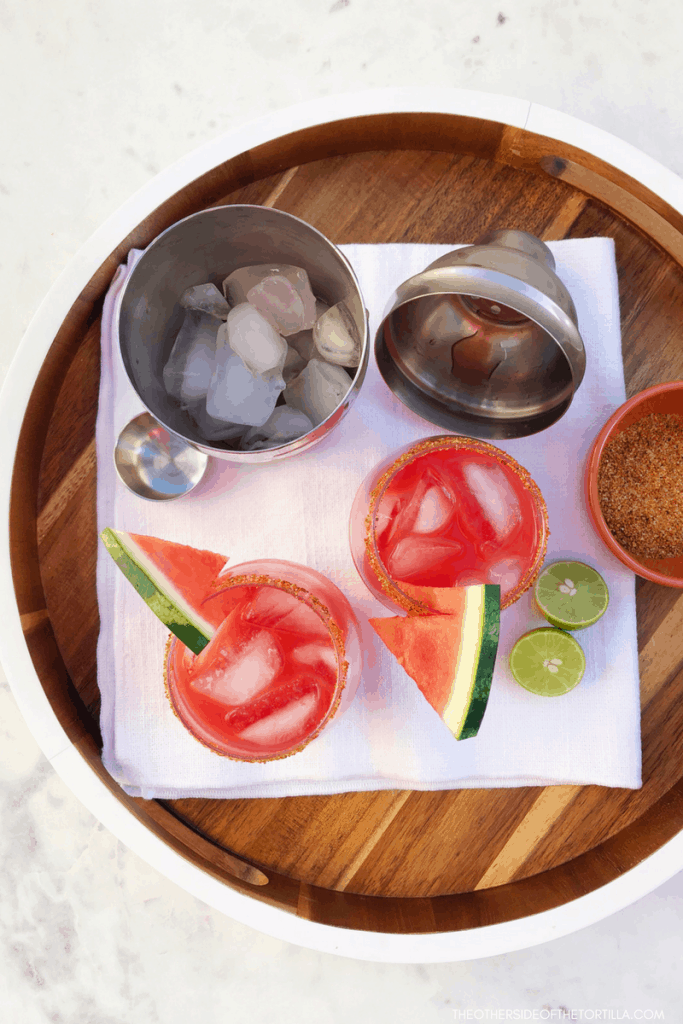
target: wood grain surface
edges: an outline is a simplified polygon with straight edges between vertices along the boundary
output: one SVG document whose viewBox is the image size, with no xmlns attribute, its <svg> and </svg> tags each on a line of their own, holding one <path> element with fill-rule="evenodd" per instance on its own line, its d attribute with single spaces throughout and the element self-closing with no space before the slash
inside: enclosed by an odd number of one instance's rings
<svg viewBox="0 0 683 1024">
<path fill-rule="evenodd" d="M 48 356 L 27 412 L 13 479 L 11 538 L 16 591 L 29 650 L 59 718 L 81 753 L 124 804 L 167 842 L 226 882 L 305 917 L 341 925 L 389 931 L 435 931 L 478 926 L 550 908 L 602 885 L 637 863 L 683 827 L 683 594 L 638 579 L 637 600 L 642 700 L 643 788 L 637 791 L 590 786 L 414 792 L 349 793 L 336 796 L 221 801 L 192 799 L 153 803 L 128 799 L 103 771 L 98 755 L 96 550 L 94 433 L 99 375 L 99 320 L 102 298 L 117 264 L 131 245 L 144 245 L 179 217 L 208 206 L 243 202 L 274 206 L 308 221 L 335 242 L 469 242 L 491 228 L 516 227 L 548 239 L 613 236 L 619 273 L 625 372 L 629 396 L 652 383 L 683 377 L 683 282 L 680 215 L 632 179 L 574 148 L 493 123 L 442 115 L 396 115 L 357 119 L 299 133 L 222 164 L 167 202 L 123 241 L 84 290 Z"/>
</svg>

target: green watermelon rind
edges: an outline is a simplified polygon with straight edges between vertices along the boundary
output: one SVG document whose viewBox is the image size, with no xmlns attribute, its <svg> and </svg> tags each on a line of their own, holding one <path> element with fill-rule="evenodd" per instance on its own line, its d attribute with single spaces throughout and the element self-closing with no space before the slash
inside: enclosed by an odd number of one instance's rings
<svg viewBox="0 0 683 1024">
<path fill-rule="evenodd" d="M 484 587 L 484 599 L 482 606 L 477 657 L 477 665 L 472 686 L 469 705 L 461 728 L 456 737 L 459 741 L 477 736 L 488 703 L 499 642 L 500 624 L 500 585 L 487 583 Z"/>
<path fill-rule="evenodd" d="M 199 654 L 209 642 L 216 630 L 200 616 L 193 616 L 190 608 L 180 595 L 173 595 L 171 582 L 152 566 L 147 567 L 141 563 L 146 560 L 143 551 L 137 548 L 137 554 L 131 553 L 138 547 L 126 534 L 105 527 L 100 536 L 108 552 L 124 575 L 152 611 L 168 628 L 178 638 L 195 654 Z"/>
</svg>

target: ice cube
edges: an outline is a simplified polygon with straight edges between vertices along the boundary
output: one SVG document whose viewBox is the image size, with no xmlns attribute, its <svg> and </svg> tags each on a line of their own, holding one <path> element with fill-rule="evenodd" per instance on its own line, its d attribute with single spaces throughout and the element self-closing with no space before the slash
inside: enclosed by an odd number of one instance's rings
<svg viewBox="0 0 683 1024">
<path fill-rule="evenodd" d="M 303 320 L 297 330 L 311 328 L 316 318 L 316 301 L 312 292 L 307 272 L 303 268 L 282 264 L 262 264 L 242 267 L 229 275 L 223 282 L 223 291 L 226 297 L 233 306 L 245 302 L 251 289 L 270 277 L 283 277 L 298 294 L 304 310 Z"/>
<path fill-rule="evenodd" d="M 313 427 L 310 418 L 303 413 L 284 405 L 276 408 L 267 423 L 271 440 L 279 442 L 295 439 L 310 431 Z"/>
<path fill-rule="evenodd" d="M 290 407 L 295 408 L 306 414 L 316 427 L 332 413 L 347 394 L 351 386 L 351 379 L 344 369 L 317 358 L 312 358 L 304 370 L 288 384 L 284 392 L 285 401 Z"/>
<path fill-rule="evenodd" d="M 392 521 L 386 536 L 385 545 L 390 544 L 397 538 L 414 534 L 424 534 L 436 532 L 448 522 L 454 509 L 455 501 L 449 488 L 436 471 L 429 469 L 419 479 L 408 495 L 402 494 L 396 496 L 396 501 L 391 510 L 387 510 Z"/>
<path fill-rule="evenodd" d="M 244 436 L 243 443 L 244 450 L 255 450 L 259 448 L 272 447 L 297 438 L 311 430 L 313 426 L 309 418 L 305 414 L 284 405 L 276 407 L 267 421 L 262 426 L 250 428 Z"/>
<path fill-rule="evenodd" d="M 198 402 L 188 406 L 187 410 L 201 435 L 206 441 L 229 440 L 238 445 L 248 428 L 241 424 L 237 425 L 212 418 L 206 410 L 206 401 L 203 399 Z"/>
<path fill-rule="evenodd" d="M 242 613 L 245 621 L 272 629 L 297 633 L 306 638 L 317 637 L 329 638 L 328 630 L 318 614 L 303 601 L 277 587 L 262 586 Z"/>
<path fill-rule="evenodd" d="M 288 346 L 287 354 L 282 372 L 283 378 L 287 384 L 305 368 L 307 361 L 292 345 Z"/>
<path fill-rule="evenodd" d="M 340 302 L 326 311 L 316 321 L 313 327 L 313 337 L 318 352 L 323 359 L 336 365 L 354 367 L 359 365 L 361 352 L 361 339 L 353 317 L 344 303 Z"/>
<path fill-rule="evenodd" d="M 231 425 L 261 426 L 271 416 L 279 395 L 285 386 L 282 376 L 274 370 L 262 375 L 254 374 L 228 345 L 223 345 L 216 354 L 215 368 L 208 390 L 206 405 L 206 413 L 215 420 L 219 420 Z"/>
<path fill-rule="evenodd" d="M 315 319 L 315 301 L 309 285 L 305 284 L 305 290 L 282 274 L 275 274 L 266 277 L 247 292 L 247 301 L 254 305 L 273 326 L 277 330 L 286 337 L 311 327 Z"/>
<path fill-rule="evenodd" d="M 206 313 L 218 319 L 225 320 L 228 315 L 230 307 L 223 296 L 214 284 L 208 283 L 188 288 L 181 297 L 180 302 L 182 307 Z"/>
<path fill-rule="evenodd" d="M 163 371 L 164 385 L 169 395 L 179 400 L 184 406 L 206 396 L 213 372 L 217 337 L 220 321 L 206 313 L 187 309 L 183 322 Z"/>
<path fill-rule="evenodd" d="M 444 526 L 450 518 L 453 510 L 452 502 L 442 487 L 433 483 L 426 491 L 420 503 L 415 521 L 412 527 L 413 532 L 419 534 L 426 534 L 435 532 Z"/>
<path fill-rule="evenodd" d="M 179 399 L 182 405 L 186 406 L 191 402 L 205 399 L 214 369 L 215 353 L 209 346 L 199 343 L 194 343 L 188 352 L 180 387 Z"/>
<path fill-rule="evenodd" d="M 336 675 L 338 669 L 337 654 L 333 644 L 330 642 L 326 643 L 308 643 L 299 645 L 293 649 L 291 656 L 294 660 L 307 667 L 314 668 L 319 665 L 323 665 Z"/>
<path fill-rule="evenodd" d="M 258 310 L 248 303 L 242 303 L 230 311 L 225 325 L 220 326 L 217 339 L 218 348 L 227 342 L 234 353 L 240 356 L 247 368 L 256 374 L 263 374 L 270 370 L 276 370 L 281 373 L 287 354 L 287 344 L 284 339 L 261 314 Z"/>
<path fill-rule="evenodd" d="M 256 623 L 265 627 L 271 627 L 292 611 L 299 603 L 296 597 L 286 591 L 274 586 L 262 586 L 256 592 L 254 596 L 242 613 L 244 619 L 249 622 Z"/>
<path fill-rule="evenodd" d="M 418 580 L 421 575 L 434 569 L 442 564 L 450 572 L 452 563 L 461 557 L 465 547 L 457 541 L 439 538 L 430 540 L 426 537 L 410 536 L 399 539 L 384 559 L 386 568 L 390 576 L 397 580 Z"/>
<path fill-rule="evenodd" d="M 518 499 L 511 484 L 502 468 L 497 465 L 486 465 L 473 462 L 466 464 L 463 468 L 464 477 L 484 516 L 491 526 L 497 539 L 501 541 L 509 535 L 521 520 L 521 512 Z"/>
<path fill-rule="evenodd" d="M 317 355 L 317 351 L 313 337 L 313 330 L 306 330 L 293 335 L 289 336 L 287 340 L 289 346 L 297 351 L 306 364 L 313 357 Z"/>
<path fill-rule="evenodd" d="M 522 578 L 523 571 L 523 567 L 520 561 L 513 558 L 506 558 L 492 565 L 488 568 L 486 582 L 494 584 L 499 584 L 501 588 L 501 596 L 506 595 L 516 587 Z"/>
<path fill-rule="evenodd" d="M 235 636 L 235 617 L 228 615 L 212 640 L 196 658 L 189 681 L 194 690 L 222 704 L 230 706 L 239 705 L 254 699 L 274 681 L 284 664 L 281 648 L 274 634 L 267 630 L 259 628 Z"/>
<path fill-rule="evenodd" d="M 299 737 L 303 739 L 313 726 L 318 700 L 317 691 L 312 691 L 293 700 L 243 729 L 239 735 L 244 740 L 255 743 L 262 747 L 280 746 Z"/>
</svg>

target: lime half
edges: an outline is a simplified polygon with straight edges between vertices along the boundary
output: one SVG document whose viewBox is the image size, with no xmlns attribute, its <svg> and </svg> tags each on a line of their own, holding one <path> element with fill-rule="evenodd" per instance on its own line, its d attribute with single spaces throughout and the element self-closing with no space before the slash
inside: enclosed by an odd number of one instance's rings
<svg viewBox="0 0 683 1024">
<path fill-rule="evenodd" d="M 574 688 L 582 679 L 585 669 L 585 657 L 582 649 L 574 637 L 563 631 L 549 627 L 542 627 L 524 634 L 515 644 L 510 654 L 509 664 L 514 678 L 519 684 L 532 693 L 544 696 L 554 696 L 563 694 Z"/>
<path fill-rule="evenodd" d="M 578 630 L 593 625 L 606 611 L 609 601 L 609 593 L 606 583 L 597 571 L 588 565 L 579 561 L 560 561 L 551 564 L 544 568 L 535 585 L 535 598 L 540 611 L 551 625 L 564 630 Z"/>
</svg>

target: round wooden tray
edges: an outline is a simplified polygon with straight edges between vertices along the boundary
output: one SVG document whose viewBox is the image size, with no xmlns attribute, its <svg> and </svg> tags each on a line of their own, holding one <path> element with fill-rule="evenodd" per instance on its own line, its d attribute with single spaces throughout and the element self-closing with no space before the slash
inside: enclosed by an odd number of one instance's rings
<svg viewBox="0 0 683 1024">
<path fill-rule="evenodd" d="M 28 651 L 49 703 L 71 744 L 125 809 L 174 851 L 231 888 L 313 922 L 371 932 L 404 934 L 453 932 L 510 922 L 566 904 L 618 878 L 668 842 L 683 826 L 683 597 L 680 591 L 636 581 L 642 700 L 643 788 L 636 791 L 587 786 L 427 792 L 376 792 L 278 799 L 144 801 L 127 797 L 102 769 L 98 728 L 95 471 L 94 435 L 99 377 L 99 327 L 103 298 L 115 270 L 132 246 L 142 247 L 179 218 L 212 205 L 251 203 L 274 206 L 308 221 L 335 242 L 469 242 L 490 228 L 519 227 L 547 240 L 606 234 L 615 240 L 620 283 L 625 374 L 629 396 L 652 383 L 683 377 L 683 350 L 679 332 L 683 314 L 683 216 L 640 182 L 595 156 L 566 143 L 495 121 L 455 114 L 394 112 L 353 117 L 301 129 L 248 149 L 195 178 L 164 201 L 125 237 L 92 277 L 64 319 L 44 361 L 27 406 L 15 457 L 10 510 L 10 546 L 14 587 Z"/>
</svg>

